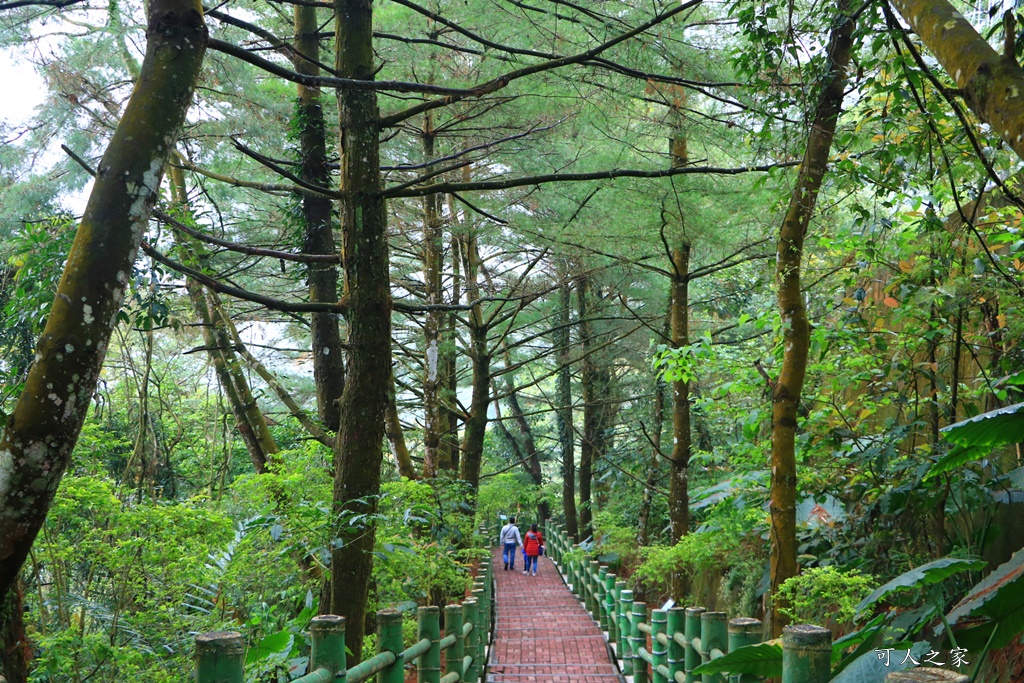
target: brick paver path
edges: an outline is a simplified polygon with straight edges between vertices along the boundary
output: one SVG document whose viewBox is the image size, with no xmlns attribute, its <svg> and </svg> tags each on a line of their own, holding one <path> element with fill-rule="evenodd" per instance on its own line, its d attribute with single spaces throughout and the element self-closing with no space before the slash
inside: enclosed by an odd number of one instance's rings
<svg viewBox="0 0 1024 683">
<path fill-rule="evenodd" d="M 487 683 L 623 683 L 624 679 L 610 659 L 607 643 L 600 629 L 562 580 L 555 566 L 547 557 L 540 557 L 537 577 L 522 575 L 523 564 L 521 550 L 517 547 L 516 571 L 504 571 L 500 548 L 492 554 L 496 587 L 495 594 L 495 633 L 489 660 Z"/>
</svg>

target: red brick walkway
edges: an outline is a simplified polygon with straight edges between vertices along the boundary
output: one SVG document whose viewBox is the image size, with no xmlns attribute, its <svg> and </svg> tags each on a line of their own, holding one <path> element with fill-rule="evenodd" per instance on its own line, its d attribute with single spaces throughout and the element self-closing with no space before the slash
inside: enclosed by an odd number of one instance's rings
<svg viewBox="0 0 1024 683">
<path fill-rule="evenodd" d="M 517 548 L 516 571 L 504 571 L 500 548 L 492 553 L 496 590 L 496 606 L 495 633 L 490 656 L 486 683 L 620 683 L 624 680 L 611 662 L 606 641 L 599 627 L 563 582 L 556 568 L 548 558 L 540 557 L 537 577 L 522 575 L 523 563 L 521 548 Z"/>
</svg>

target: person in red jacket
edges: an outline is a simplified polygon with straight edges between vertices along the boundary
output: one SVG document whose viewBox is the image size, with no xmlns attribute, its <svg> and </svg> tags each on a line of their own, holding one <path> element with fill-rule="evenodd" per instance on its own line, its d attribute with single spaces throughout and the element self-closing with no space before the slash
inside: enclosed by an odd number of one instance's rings
<svg viewBox="0 0 1024 683">
<path fill-rule="evenodd" d="M 526 566 L 523 574 L 531 573 L 536 577 L 538 564 L 538 558 L 542 551 L 544 541 L 537 524 L 533 524 L 530 530 L 525 535 L 523 539 L 524 552 L 526 556 Z"/>
</svg>

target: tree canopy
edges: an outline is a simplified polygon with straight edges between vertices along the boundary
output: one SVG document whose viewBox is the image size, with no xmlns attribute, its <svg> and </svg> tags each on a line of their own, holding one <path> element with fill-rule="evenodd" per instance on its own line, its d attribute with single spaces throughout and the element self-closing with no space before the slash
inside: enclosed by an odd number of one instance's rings
<svg viewBox="0 0 1024 683">
<path fill-rule="evenodd" d="M 351 662 L 362 658 L 367 612 L 447 602 L 464 591 L 476 561 L 469 535 L 509 514 L 563 522 L 584 553 L 613 565 L 638 593 L 764 617 L 776 636 L 789 620 L 821 620 L 806 585 L 831 586 L 836 636 L 863 626 L 878 645 L 955 637 L 987 650 L 976 666 L 994 681 L 1020 676 L 1019 618 L 989 610 L 982 595 L 997 582 L 1015 592 L 1010 556 L 1024 545 L 1017 523 L 1024 497 L 1018 416 L 1021 393 L 1021 174 L 1024 80 L 1016 10 L 932 0 L 852 3 L 445 0 L 233 0 L 211 7 L 181 0 L 0 0 L 0 44 L 41 82 L 46 96 L 29 119 L 0 121 L 0 375 L 0 638 L 0 670 L 8 682 L 179 678 L 193 647 L 183 633 L 230 628 L 245 631 L 256 679 L 299 676 L 309 649 L 302 630 L 314 614 L 345 615 Z"/>
</svg>

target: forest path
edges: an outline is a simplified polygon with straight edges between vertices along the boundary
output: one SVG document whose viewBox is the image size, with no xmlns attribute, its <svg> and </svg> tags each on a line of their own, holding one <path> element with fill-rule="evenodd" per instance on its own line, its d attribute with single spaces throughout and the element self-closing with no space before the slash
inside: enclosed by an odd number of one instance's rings
<svg viewBox="0 0 1024 683">
<path fill-rule="evenodd" d="M 501 551 L 499 547 L 492 552 L 493 574 L 495 578 L 495 624 L 486 683 L 622 683 L 624 679 L 610 658 L 608 645 L 601 630 L 563 581 L 555 565 L 546 557 L 540 557 L 537 576 L 527 576 L 522 573 L 524 563 L 521 548 L 517 548 L 515 570 L 504 571 Z"/>
</svg>

